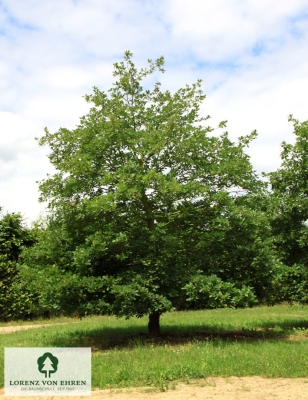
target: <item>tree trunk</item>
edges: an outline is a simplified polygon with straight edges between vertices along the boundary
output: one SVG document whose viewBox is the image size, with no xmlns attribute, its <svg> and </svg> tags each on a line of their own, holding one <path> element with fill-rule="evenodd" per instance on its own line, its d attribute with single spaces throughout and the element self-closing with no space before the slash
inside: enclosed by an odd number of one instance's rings
<svg viewBox="0 0 308 400">
<path fill-rule="evenodd" d="M 155 311 L 149 315 L 148 331 L 149 337 L 154 338 L 154 337 L 158 337 L 161 335 L 160 332 L 160 325 L 159 321 L 160 317 L 160 313 L 156 311 Z M 153 214 L 151 205 L 147 196 L 146 197 L 145 189 L 142 193 L 142 201 L 147 218 L 147 222 L 148 228 L 151 231 L 155 229 L 155 220 Z M 154 253 L 153 255 L 153 260 L 154 258 Z M 154 252 L 155 254 L 155 250 L 154 248 Z"/>
<path fill-rule="evenodd" d="M 160 317 L 160 313 L 156 311 L 149 315 L 149 319 L 148 328 L 149 337 L 157 337 L 161 335 L 160 330 L 160 323 L 159 321 Z"/>
</svg>

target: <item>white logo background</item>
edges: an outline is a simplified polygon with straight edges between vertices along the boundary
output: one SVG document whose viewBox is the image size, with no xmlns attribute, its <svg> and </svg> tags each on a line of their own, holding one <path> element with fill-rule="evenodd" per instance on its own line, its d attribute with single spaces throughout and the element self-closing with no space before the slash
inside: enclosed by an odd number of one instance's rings
<svg viewBox="0 0 308 400">
<path fill-rule="evenodd" d="M 14 396 L 86 396 L 91 395 L 91 348 L 5 348 L 4 359 L 4 375 L 5 381 L 4 394 Z M 46 374 L 39 371 L 37 359 L 46 353 L 51 353 L 54 357 L 58 358 L 57 372 L 50 373 L 50 377 L 45 377 Z M 52 370 L 51 366 L 48 367 Z"/>
</svg>

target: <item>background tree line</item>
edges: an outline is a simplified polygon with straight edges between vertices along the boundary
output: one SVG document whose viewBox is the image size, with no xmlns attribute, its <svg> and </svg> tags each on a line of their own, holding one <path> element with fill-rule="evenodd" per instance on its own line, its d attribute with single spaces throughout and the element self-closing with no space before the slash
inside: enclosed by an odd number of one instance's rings
<svg viewBox="0 0 308 400">
<path fill-rule="evenodd" d="M 68 315 L 111 314 L 127 317 L 149 315 L 149 335 L 160 335 L 159 317 L 162 313 L 176 309 L 190 309 L 252 306 L 262 302 L 273 304 L 283 301 L 307 303 L 307 227 L 305 223 L 308 219 L 307 190 L 307 146 L 308 124 L 292 119 L 296 141 L 294 145 L 283 143 L 281 168 L 267 175 L 267 182 L 255 173 L 245 150 L 256 137 L 255 131 L 233 143 L 224 131 L 219 137 L 208 124 L 209 117 L 200 116 L 200 107 L 205 97 L 201 89 L 201 80 L 174 93 L 162 90 L 159 82 L 149 89 L 149 77 L 157 71 L 164 72 L 164 59 L 148 60 L 148 67 L 138 70 L 132 60 L 132 54 L 126 51 L 123 62 L 114 64 L 115 83 L 107 93 L 94 88 L 93 93 L 84 98 L 93 105 L 74 130 L 61 128 L 55 134 L 46 130 L 38 144 L 48 145 L 51 150 L 49 157 L 57 172 L 40 183 L 41 200 L 49 203 L 48 218 L 42 226 L 37 222 L 30 230 L 25 227 L 19 214 L 2 215 L 0 223 L 0 288 L 0 315 L 2 320 L 63 314 Z M 226 124 L 223 120 L 218 128 L 223 130 Z M 140 84 L 145 81 L 146 89 Z"/>
</svg>

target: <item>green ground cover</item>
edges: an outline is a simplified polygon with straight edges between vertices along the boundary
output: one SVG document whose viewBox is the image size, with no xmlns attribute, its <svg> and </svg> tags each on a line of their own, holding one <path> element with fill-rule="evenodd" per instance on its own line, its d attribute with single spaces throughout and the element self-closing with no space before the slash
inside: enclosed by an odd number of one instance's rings
<svg viewBox="0 0 308 400">
<path fill-rule="evenodd" d="M 251 376 L 256 375 L 266 377 L 308 377 L 308 307 L 292 306 L 277 306 L 234 310 L 226 309 L 167 313 L 161 317 L 162 337 L 157 339 L 149 339 L 146 334 L 147 318 L 126 320 L 113 317 L 89 317 L 81 320 L 71 319 L 56 319 L 45 321 L 49 326 L 0 335 L 1 350 L 0 355 L 0 386 L 3 387 L 3 347 L 92 347 L 92 388 L 114 388 L 134 386 L 154 386 L 164 390 L 178 381 L 185 381 L 212 376 Z"/>
</svg>

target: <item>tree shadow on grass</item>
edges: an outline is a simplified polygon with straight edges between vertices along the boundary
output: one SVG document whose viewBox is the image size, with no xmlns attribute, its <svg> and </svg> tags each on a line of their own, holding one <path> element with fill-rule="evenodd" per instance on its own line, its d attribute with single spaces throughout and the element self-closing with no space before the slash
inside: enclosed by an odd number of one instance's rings
<svg viewBox="0 0 308 400">
<path fill-rule="evenodd" d="M 114 349 L 133 348 L 141 346 L 150 346 L 171 345 L 169 346 L 183 345 L 195 342 L 232 343 L 237 342 L 252 343 L 271 340 L 289 340 L 300 332 L 300 340 L 308 340 L 308 321 L 299 321 L 295 319 L 287 319 L 280 323 L 274 323 L 266 322 L 255 328 L 229 329 L 224 329 L 215 326 L 207 327 L 206 325 L 180 326 L 174 325 L 167 328 L 162 327 L 162 336 L 155 338 L 149 338 L 145 329 L 141 332 L 140 326 L 133 326 L 125 328 L 105 328 L 86 331 L 84 330 L 78 330 L 61 334 L 52 340 L 53 345 L 60 347 L 91 347 L 94 352 Z"/>
</svg>

